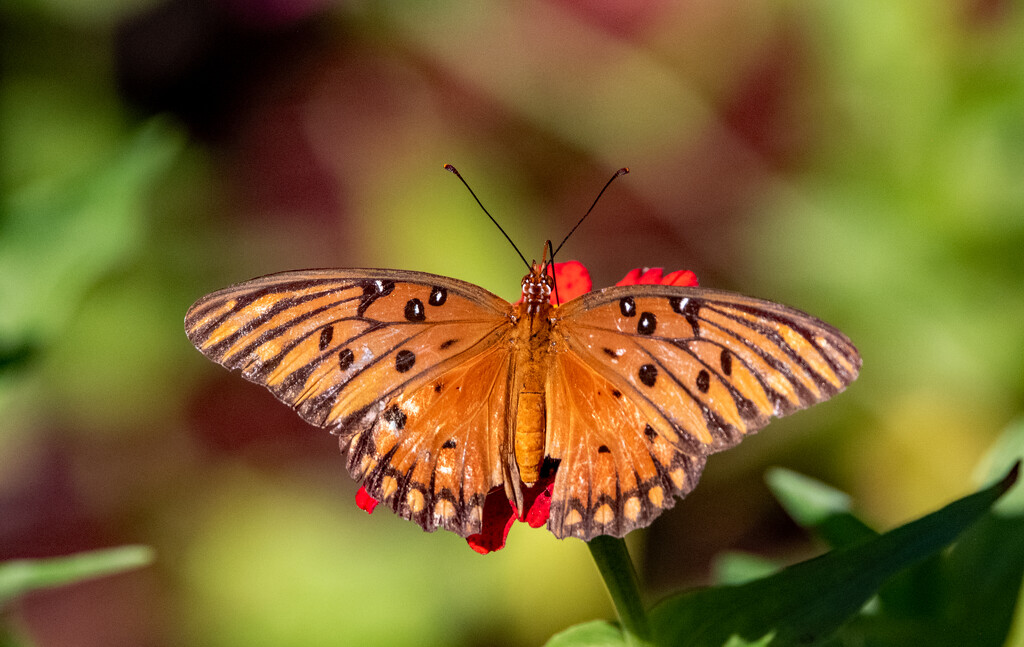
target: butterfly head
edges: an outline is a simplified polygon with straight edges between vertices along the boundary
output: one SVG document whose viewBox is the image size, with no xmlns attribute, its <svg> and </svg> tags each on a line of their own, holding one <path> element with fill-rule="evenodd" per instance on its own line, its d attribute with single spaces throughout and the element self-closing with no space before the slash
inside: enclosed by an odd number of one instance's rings
<svg viewBox="0 0 1024 647">
<path fill-rule="evenodd" d="M 540 264 L 534 261 L 531 267 L 531 272 L 522 279 L 522 302 L 525 307 L 527 314 L 535 314 L 540 312 L 542 306 L 549 303 L 554 281 L 553 277 L 547 273 L 548 263 Z"/>
</svg>

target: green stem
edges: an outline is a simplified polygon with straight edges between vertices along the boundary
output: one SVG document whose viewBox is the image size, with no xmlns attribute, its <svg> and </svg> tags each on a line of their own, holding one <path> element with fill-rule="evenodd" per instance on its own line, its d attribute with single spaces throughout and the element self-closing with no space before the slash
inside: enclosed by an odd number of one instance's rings
<svg viewBox="0 0 1024 647">
<path fill-rule="evenodd" d="M 588 542 L 588 546 L 611 597 L 621 623 L 623 633 L 627 644 L 636 647 L 653 645 L 646 612 L 641 596 L 637 574 L 623 539 L 606 536 L 598 536 Z"/>
</svg>

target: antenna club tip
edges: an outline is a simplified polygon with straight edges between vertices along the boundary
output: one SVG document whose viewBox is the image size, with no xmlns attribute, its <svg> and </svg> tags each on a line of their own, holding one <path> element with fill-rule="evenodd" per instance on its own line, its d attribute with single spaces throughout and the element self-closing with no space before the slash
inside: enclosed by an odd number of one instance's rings
<svg viewBox="0 0 1024 647">
<path fill-rule="evenodd" d="M 628 167 L 621 167 L 615 174 L 616 177 L 624 175 L 629 173 L 630 171 Z"/>
<path fill-rule="evenodd" d="M 444 164 L 444 169 L 452 173 L 457 176 L 459 176 L 459 172 L 457 170 L 452 164 L 448 163 Z"/>
</svg>

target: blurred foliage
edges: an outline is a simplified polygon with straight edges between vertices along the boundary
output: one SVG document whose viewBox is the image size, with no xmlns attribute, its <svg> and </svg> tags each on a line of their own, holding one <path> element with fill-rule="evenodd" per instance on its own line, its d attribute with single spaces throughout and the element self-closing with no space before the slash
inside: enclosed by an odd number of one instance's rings
<svg viewBox="0 0 1024 647">
<path fill-rule="evenodd" d="M 1024 574 L 1024 509 L 1020 505 L 1024 485 L 1017 483 L 1024 452 L 1024 424 L 1023 420 L 1006 433 L 988 470 L 1016 462 L 1003 479 L 975 494 L 963 498 L 930 515 L 880 535 L 850 513 L 848 496 L 800 474 L 777 470 L 768 477 L 776 495 L 798 522 L 822 536 L 834 549 L 827 554 L 768 574 L 763 559 L 730 557 L 726 583 L 670 596 L 655 606 L 651 616 L 656 644 L 677 646 L 804 645 L 936 645 L 992 647 L 1015 644 L 1007 641 Z M 610 622 L 598 621 L 572 627 L 549 640 L 548 647 L 630 645 Z M 947 554 L 940 553 L 952 540 L 957 542 Z"/>
<path fill-rule="evenodd" d="M 206 292 L 262 273 L 313 266 L 394 266 L 452 275 L 515 299 L 523 267 L 442 164 L 455 163 L 529 259 L 571 227 L 615 167 L 631 167 L 565 248 L 607 286 L 638 265 L 695 270 L 703 285 L 738 290 L 805 308 L 847 332 L 865 356 L 862 378 L 833 402 L 784 420 L 710 463 L 703 485 L 630 543 L 650 588 L 662 594 L 708 579 L 714 555 L 733 550 L 760 556 L 721 561 L 723 576 L 736 583 L 807 555 L 813 548 L 757 480 L 769 464 L 783 464 L 848 491 L 864 517 L 892 527 L 966 494 L 972 469 L 1001 428 L 1022 415 L 1024 338 L 1024 183 L 1024 7 L 1004 0 L 666 3 L 535 0 L 523 3 L 329 2 L 325 0 L 16 0 L 0 5 L 0 440 L 0 559 L 47 558 L 121 544 L 150 544 L 161 558 L 149 569 L 21 596 L 4 617 L 36 645 L 208 644 L 537 644 L 571 623 L 612 614 L 600 582 L 581 544 L 517 528 L 505 550 L 481 559 L 453 535 L 430 535 L 385 513 L 360 513 L 333 438 L 309 427 L 263 391 L 203 360 L 186 341 L 180 322 L 189 304 Z M 1011 518 L 989 516 L 965 535 L 928 579 L 971 568 L 1001 591 L 1016 561 L 977 566 Z M 830 494 L 793 477 L 788 485 L 815 504 L 793 516 L 830 543 L 865 525 Z M 890 624 L 945 623 L 951 618 L 1011 612 L 938 604 L 937 598 Z"/>
<path fill-rule="evenodd" d="M 39 560 L 14 560 L 0 563 L 0 609 L 16 597 L 38 589 L 56 587 L 141 567 L 150 564 L 154 558 L 153 549 L 143 546 L 123 546 L 110 549 L 88 552 L 64 557 Z"/>
</svg>

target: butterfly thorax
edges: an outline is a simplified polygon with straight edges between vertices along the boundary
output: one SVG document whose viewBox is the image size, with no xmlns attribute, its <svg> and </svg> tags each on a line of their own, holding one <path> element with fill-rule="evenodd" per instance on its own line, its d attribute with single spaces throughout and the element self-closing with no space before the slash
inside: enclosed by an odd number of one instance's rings
<svg viewBox="0 0 1024 647">
<path fill-rule="evenodd" d="M 522 279 L 522 303 L 525 314 L 538 314 L 544 306 L 549 304 L 553 281 L 552 277 L 546 273 L 545 268 L 535 262 L 531 266 L 531 272 Z"/>
</svg>

